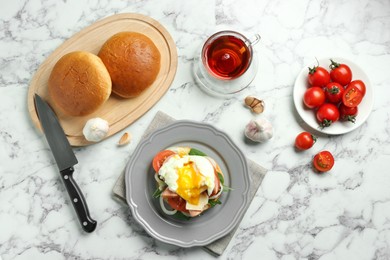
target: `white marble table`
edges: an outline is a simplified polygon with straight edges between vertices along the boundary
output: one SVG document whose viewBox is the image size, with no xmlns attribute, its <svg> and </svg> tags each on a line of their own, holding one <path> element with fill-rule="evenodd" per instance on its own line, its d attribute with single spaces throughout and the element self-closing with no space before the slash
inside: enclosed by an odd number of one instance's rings
<svg viewBox="0 0 390 260">
<path fill-rule="evenodd" d="M 390 259 L 390 176 L 388 166 L 390 159 L 390 89 L 390 4 L 389 0 L 305 1 L 212 1 L 208 0 L 186 1 L 175 0 L 165 1 L 8 1 L 2 0 L 0 12 L 0 255 L 2 259 L 183 259 L 214 259 L 200 248 L 183 249 L 161 243 L 150 238 L 132 218 L 127 207 L 112 198 L 111 189 L 152 118 L 160 110 L 178 119 L 190 119 L 210 123 L 227 132 L 248 157 L 270 170 L 233 239 L 220 259 Z M 81 29 L 106 16 L 126 12 L 133 12 L 147 15 L 157 20 L 166 27 L 176 42 L 179 56 L 179 65 L 175 79 L 169 90 L 153 108 L 133 124 L 114 136 L 98 144 L 74 150 L 80 162 L 76 167 L 75 177 L 87 198 L 91 213 L 99 222 L 97 229 L 92 235 L 83 233 L 57 173 L 57 167 L 44 138 L 33 126 L 27 111 L 26 99 L 30 80 L 41 63 L 59 45 Z M 294 81 L 300 70 L 314 59 L 322 56 L 340 56 L 356 61 L 370 77 L 375 92 L 374 108 L 369 118 L 359 129 L 341 136 L 322 136 L 311 150 L 297 153 L 292 145 L 296 135 L 307 128 L 297 114 L 293 104 L 292 93 Z M 229 28 L 248 34 L 259 32 L 263 38 L 256 48 L 260 57 L 258 74 L 253 84 L 241 94 L 229 99 L 219 99 L 208 96 L 196 86 L 191 73 L 192 58 L 203 38 L 215 30 Z M 265 100 L 266 106 L 264 114 L 274 125 L 275 135 L 268 143 L 250 146 L 243 138 L 243 127 L 254 116 L 243 105 L 243 97 L 252 93 Z M 332 151 L 337 162 L 331 172 L 322 175 L 314 174 L 310 162 L 315 153 L 324 149 Z M 133 133 L 133 143 L 119 149 L 116 144 L 124 130 Z"/>
</svg>

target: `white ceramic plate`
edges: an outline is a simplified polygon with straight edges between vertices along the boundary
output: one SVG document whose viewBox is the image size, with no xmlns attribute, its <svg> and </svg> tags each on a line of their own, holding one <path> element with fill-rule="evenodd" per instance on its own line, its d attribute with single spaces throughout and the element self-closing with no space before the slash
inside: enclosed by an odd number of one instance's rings
<svg viewBox="0 0 390 260">
<path fill-rule="evenodd" d="M 240 150 L 226 134 L 209 125 L 190 121 L 183 120 L 175 122 L 152 133 L 137 146 L 125 170 L 126 198 L 134 217 L 151 236 L 163 242 L 184 247 L 201 246 L 206 245 L 228 234 L 241 220 L 244 214 L 244 210 L 250 201 L 248 197 L 250 186 L 250 180 L 246 158 Z M 187 220 L 180 220 L 164 214 L 159 205 L 159 200 L 151 197 L 157 187 L 152 166 L 153 157 L 160 151 L 172 146 L 188 146 L 198 149 L 216 160 L 224 174 L 225 184 L 234 190 L 225 193 L 224 191 L 220 199 L 222 203 L 206 211 L 200 216 Z"/>
<path fill-rule="evenodd" d="M 331 126 L 321 129 L 315 115 L 315 111 L 310 109 L 306 108 L 303 102 L 303 96 L 309 85 L 307 78 L 308 72 L 308 68 L 317 65 L 317 61 L 315 60 L 310 64 L 304 67 L 299 74 L 295 82 L 293 94 L 294 103 L 298 113 L 306 124 L 315 130 L 325 134 L 336 135 L 344 134 L 354 130 L 362 125 L 367 119 L 372 110 L 373 104 L 373 89 L 368 77 L 358 65 L 352 61 L 344 58 L 335 57 L 335 58 L 329 57 L 329 58 L 318 59 L 319 65 L 329 70 L 330 60 L 332 58 L 335 62 L 347 64 L 352 69 L 352 80 L 360 79 L 366 84 L 366 93 L 361 103 L 358 107 L 358 114 L 356 118 L 356 122 L 352 123 L 348 121 L 339 121 L 332 124 Z"/>
</svg>

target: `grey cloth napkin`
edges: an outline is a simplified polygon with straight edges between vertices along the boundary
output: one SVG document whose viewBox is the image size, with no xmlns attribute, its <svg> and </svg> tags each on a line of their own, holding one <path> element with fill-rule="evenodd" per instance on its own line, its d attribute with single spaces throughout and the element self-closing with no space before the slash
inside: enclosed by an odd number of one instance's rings
<svg viewBox="0 0 390 260">
<path fill-rule="evenodd" d="M 252 200 L 256 193 L 267 171 L 266 169 L 251 160 L 247 159 L 251 181 L 251 185 L 249 195 L 250 200 Z M 233 237 L 239 225 L 237 225 L 230 233 L 206 246 L 203 246 L 203 249 L 212 254 L 218 256 L 222 254 L 228 245 L 230 241 Z M 175 121 L 176 120 L 159 110 L 156 115 L 145 132 L 142 138 L 144 138 L 152 132 L 157 129 L 162 127 Z M 113 188 L 113 192 L 116 196 L 120 198 L 126 202 L 125 174 L 125 172 L 123 171 L 116 182 Z M 247 208 L 244 209 L 246 212 Z"/>
</svg>

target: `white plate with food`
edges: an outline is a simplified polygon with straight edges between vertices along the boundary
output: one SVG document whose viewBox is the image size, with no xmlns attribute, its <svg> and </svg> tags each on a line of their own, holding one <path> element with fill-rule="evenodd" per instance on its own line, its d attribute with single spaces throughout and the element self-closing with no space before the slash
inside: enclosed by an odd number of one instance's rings
<svg viewBox="0 0 390 260">
<path fill-rule="evenodd" d="M 125 170 L 126 198 L 134 217 L 151 236 L 163 242 L 183 247 L 204 246 L 226 235 L 233 230 L 243 217 L 245 209 L 248 205 L 249 199 L 250 180 L 246 158 L 240 150 L 226 134 L 207 124 L 183 120 L 175 122 L 152 133 L 137 146 Z M 201 157 L 206 155 L 214 160 L 223 175 L 221 182 L 225 187 L 229 187 L 226 191 L 214 197 L 219 189 L 214 194 L 208 183 L 206 189 L 199 195 L 209 194 L 211 199 L 218 197 L 219 202 L 207 206 L 206 209 L 192 218 L 182 214 L 170 214 L 174 209 L 157 195 L 159 186 L 156 181 L 156 172 L 153 166 L 153 161 L 156 155 L 165 150 L 176 150 L 171 147 L 188 147 L 196 151 L 194 155 L 198 160 L 189 159 L 193 161 L 198 161 L 195 167 L 202 170 L 207 168 L 207 160 Z M 180 157 L 175 155 L 178 160 L 171 158 L 164 163 L 161 169 L 166 168 L 165 179 L 161 177 L 169 186 L 169 171 L 179 179 L 182 168 L 176 166 Z M 175 188 L 173 193 L 177 193 L 184 197 L 179 191 L 180 182 L 176 181 L 179 188 Z M 197 188 L 192 188 L 191 198 L 196 198 L 193 192 Z M 185 158 L 189 151 L 185 151 L 181 159 Z M 196 177 L 190 179 L 190 183 L 195 183 Z M 195 205 L 200 205 L 199 201 L 191 203 Z M 173 169 L 165 166 L 176 165 Z M 220 186 L 215 181 L 215 188 Z M 167 204 L 162 207 L 161 202 Z"/>
<path fill-rule="evenodd" d="M 304 67 L 299 74 L 295 82 L 293 92 L 294 105 L 298 113 L 305 123 L 313 129 L 322 133 L 332 135 L 338 135 L 347 133 L 356 129 L 362 125 L 367 119 L 373 108 L 373 88 L 369 79 L 369 78 L 362 68 L 354 62 L 344 58 L 336 57 L 334 58 L 330 57 L 320 59 Z M 352 80 L 360 80 L 364 82 L 366 88 L 366 92 L 361 102 L 358 106 L 358 113 L 356 117 L 355 123 L 339 120 L 326 127 L 320 127 L 320 124 L 317 119 L 315 110 L 307 108 L 304 103 L 303 99 L 305 92 L 310 86 L 308 79 L 309 67 L 312 68 L 317 65 L 324 68 L 328 71 L 330 71 L 329 66 L 331 63 L 330 59 L 331 59 L 341 64 L 345 64 L 349 66 L 352 72 Z"/>
</svg>

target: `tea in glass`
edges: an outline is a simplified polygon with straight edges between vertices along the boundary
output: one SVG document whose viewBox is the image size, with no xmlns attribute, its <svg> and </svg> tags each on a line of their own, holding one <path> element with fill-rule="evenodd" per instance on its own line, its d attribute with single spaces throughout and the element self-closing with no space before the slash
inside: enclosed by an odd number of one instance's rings
<svg viewBox="0 0 390 260">
<path fill-rule="evenodd" d="M 250 40 L 240 33 L 232 31 L 221 31 L 210 36 L 199 50 L 199 56 L 194 59 L 194 75 L 201 88 L 207 92 L 213 95 L 225 97 L 239 92 L 247 87 L 253 80 L 257 72 L 257 56 L 252 47 L 260 40 L 260 35 L 256 34 Z"/>
<path fill-rule="evenodd" d="M 204 55 L 206 65 L 209 70 L 215 77 L 223 79 L 233 79 L 238 77 L 242 75 L 247 69 L 250 63 L 251 57 L 251 52 L 246 43 L 241 39 L 233 35 L 223 35 L 213 39 L 204 45 L 203 53 Z"/>
</svg>

